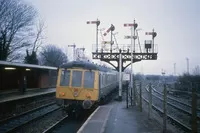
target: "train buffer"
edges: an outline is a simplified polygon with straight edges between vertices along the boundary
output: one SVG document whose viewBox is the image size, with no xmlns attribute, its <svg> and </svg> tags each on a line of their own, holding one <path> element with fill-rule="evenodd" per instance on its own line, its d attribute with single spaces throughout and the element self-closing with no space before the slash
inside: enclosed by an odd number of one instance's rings
<svg viewBox="0 0 200 133">
<path fill-rule="evenodd" d="M 149 120 L 147 114 L 144 113 L 139 111 L 138 107 L 135 106 L 127 109 L 125 101 L 121 101 L 123 102 L 114 102 L 107 104 L 109 105 L 100 106 L 92 113 L 78 131 L 77 133 L 148 133 L 158 133 L 162 132 L 162 126 L 157 126 L 160 125 L 158 122 L 153 119 Z"/>
</svg>

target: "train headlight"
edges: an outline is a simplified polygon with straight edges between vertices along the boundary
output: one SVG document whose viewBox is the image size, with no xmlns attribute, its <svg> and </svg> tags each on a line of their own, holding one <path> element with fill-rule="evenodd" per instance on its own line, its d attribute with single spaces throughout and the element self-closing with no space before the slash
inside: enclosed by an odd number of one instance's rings
<svg viewBox="0 0 200 133">
<path fill-rule="evenodd" d="M 89 100 L 91 97 L 92 96 L 88 93 L 87 92 L 86 96 Z"/>
<path fill-rule="evenodd" d="M 59 94 L 60 96 L 64 96 L 66 94 L 64 92 L 60 92 Z"/>
</svg>

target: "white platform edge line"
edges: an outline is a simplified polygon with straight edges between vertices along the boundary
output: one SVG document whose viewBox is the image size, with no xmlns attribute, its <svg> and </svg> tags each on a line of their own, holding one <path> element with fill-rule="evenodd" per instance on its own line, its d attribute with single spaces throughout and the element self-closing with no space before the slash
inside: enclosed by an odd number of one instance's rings
<svg viewBox="0 0 200 133">
<path fill-rule="evenodd" d="M 57 91 L 53 90 L 52 91 L 46 92 L 40 92 L 37 94 L 38 93 L 33 94 L 29 94 L 20 96 L 20 95 L 15 97 L 15 98 L 6 99 L 1 101 L 0 102 L 1 103 L 3 103 L 11 101 L 19 100 L 29 98 L 38 96 L 45 95 L 49 93 L 53 93 Z"/>
<path fill-rule="evenodd" d="M 85 122 L 77 132 L 77 133 L 81 133 L 83 129 L 84 129 L 86 125 L 95 113 L 99 110 L 100 106 L 88 117 L 88 118 Z"/>
<path fill-rule="evenodd" d="M 105 129 L 108 119 L 108 118 L 113 107 L 114 106 L 111 106 L 108 113 L 106 117 L 106 119 L 103 124 L 102 127 L 101 132 L 99 133 L 104 133 Z"/>
</svg>

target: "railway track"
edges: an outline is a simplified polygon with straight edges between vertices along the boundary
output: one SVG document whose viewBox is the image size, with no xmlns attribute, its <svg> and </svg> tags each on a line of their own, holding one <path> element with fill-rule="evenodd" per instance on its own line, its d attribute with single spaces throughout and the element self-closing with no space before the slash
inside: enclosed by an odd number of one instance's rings
<svg viewBox="0 0 200 133">
<path fill-rule="evenodd" d="M 59 126 L 61 122 L 63 122 L 67 117 L 68 119 L 68 115 L 65 116 L 54 124 L 48 128 L 44 131 L 41 133 L 49 133 L 53 131 L 51 130 L 53 130 L 58 126 Z"/>
<path fill-rule="evenodd" d="M 55 97 L 49 96 L 47 97 L 45 97 L 40 99 L 36 99 L 33 101 L 29 102 L 19 103 L 15 105 L 9 105 L 9 104 L 8 102 L 8 106 L 5 106 L 9 108 L 9 106 L 10 106 L 14 107 L 12 106 L 16 107 L 11 110 L 9 109 L 7 110 L 4 106 L 4 110 L 5 110 L 7 111 L 0 112 L 0 122 L 13 117 L 14 116 L 22 114 L 25 112 L 27 112 L 31 110 L 35 110 L 34 109 L 42 106 L 46 104 L 51 103 L 54 101 L 55 101 Z"/>
<path fill-rule="evenodd" d="M 192 115 L 191 110 L 191 105 L 184 103 L 172 97 L 169 97 L 168 95 L 167 100 L 168 109 L 167 117 L 168 119 L 171 123 L 176 125 L 185 131 L 191 131 L 191 127 L 187 125 L 191 125 L 190 121 L 189 121 Z M 162 93 L 154 89 L 153 87 L 152 92 L 152 108 L 158 112 L 161 116 L 163 115 L 163 111 L 162 107 L 163 103 L 163 95 Z M 150 103 L 149 102 L 146 97 L 148 97 L 148 95 L 143 95 L 142 98 L 146 103 Z M 149 91 L 147 87 L 145 85 L 145 89 L 148 94 L 149 92 Z M 197 116 L 198 119 L 200 119 L 200 116 Z M 199 107 L 197 110 L 198 111 L 200 111 Z M 180 118 L 184 118 L 185 119 L 180 119 Z M 138 90 L 137 93 L 139 94 Z M 156 100 L 157 99 L 159 100 Z"/>
<path fill-rule="evenodd" d="M 177 99 L 170 96 L 167 96 L 167 104 L 176 109 L 182 112 L 191 116 L 192 115 L 191 110 L 192 106 L 186 103 L 184 103 L 181 101 L 180 101 Z M 163 94 L 155 89 L 154 87 L 153 90 L 154 94 L 153 92 L 152 95 L 161 100 L 162 101 L 163 101 L 162 96 L 163 98 Z M 197 108 L 197 111 L 200 112 L 200 108 Z M 200 116 L 198 116 L 197 117 L 200 121 Z"/>
<path fill-rule="evenodd" d="M 191 128 L 183 123 L 172 116 L 168 114 L 167 113 L 167 118 L 173 123 L 179 127 L 181 127 L 184 131 L 188 132 L 192 130 Z M 161 109 L 154 104 L 152 104 L 152 108 L 156 111 L 162 116 L 164 114 L 162 109 Z M 149 101 L 144 97 L 142 97 L 145 102 L 149 104 Z"/>
<path fill-rule="evenodd" d="M 13 132 L 27 124 L 32 122 L 33 121 L 34 121 L 46 115 L 59 109 L 61 108 L 54 103 L 49 103 L 51 104 L 48 104 L 44 106 L 32 110 L 17 116 L 12 117 L 6 120 L 2 121 L 1 121 L 0 125 L 1 123 L 0 129 L 0 133 L 6 133 Z"/>
</svg>

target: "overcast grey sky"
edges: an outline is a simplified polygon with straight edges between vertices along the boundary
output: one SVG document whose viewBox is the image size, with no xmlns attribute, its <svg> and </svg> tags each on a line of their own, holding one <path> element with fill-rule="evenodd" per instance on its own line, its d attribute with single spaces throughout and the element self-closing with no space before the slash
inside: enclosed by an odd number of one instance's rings
<svg viewBox="0 0 200 133">
<path fill-rule="evenodd" d="M 134 72 L 143 72 L 146 74 L 160 74 L 162 68 L 165 69 L 167 74 L 172 74 L 174 70 L 172 65 L 176 62 L 177 73 L 181 74 L 186 71 L 186 57 L 189 57 L 190 67 L 190 73 L 195 66 L 200 65 L 200 39 L 200 15 L 200 0 L 133 0 L 24 0 L 34 5 L 38 12 L 40 17 L 44 20 L 46 27 L 45 34 L 47 38 L 45 42 L 63 47 L 68 53 L 72 53 L 71 49 L 67 49 L 67 45 L 75 43 L 79 47 L 84 46 L 87 50 L 87 55 L 91 57 L 92 44 L 95 44 L 95 25 L 87 25 L 86 20 L 96 20 L 97 18 L 101 21 L 100 28 L 108 29 L 111 23 L 115 25 L 115 32 L 119 32 L 116 36 L 119 44 L 130 43 L 130 40 L 125 40 L 124 35 L 130 34 L 130 30 L 123 27 L 123 24 L 131 22 L 135 19 L 142 31 L 139 32 L 141 41 L 142 44 L 147 39 L 151 39 L 151 36 L 145 36 L 145 31 L 151 31 L 153 27 L 158 34 L 155 39 L 155 43 L 158 44 L 158 60 L 154 61 L 144 61 L 133 64 Z M 109 40 L 108 36 L 105 40 Z"/>
</svg>

